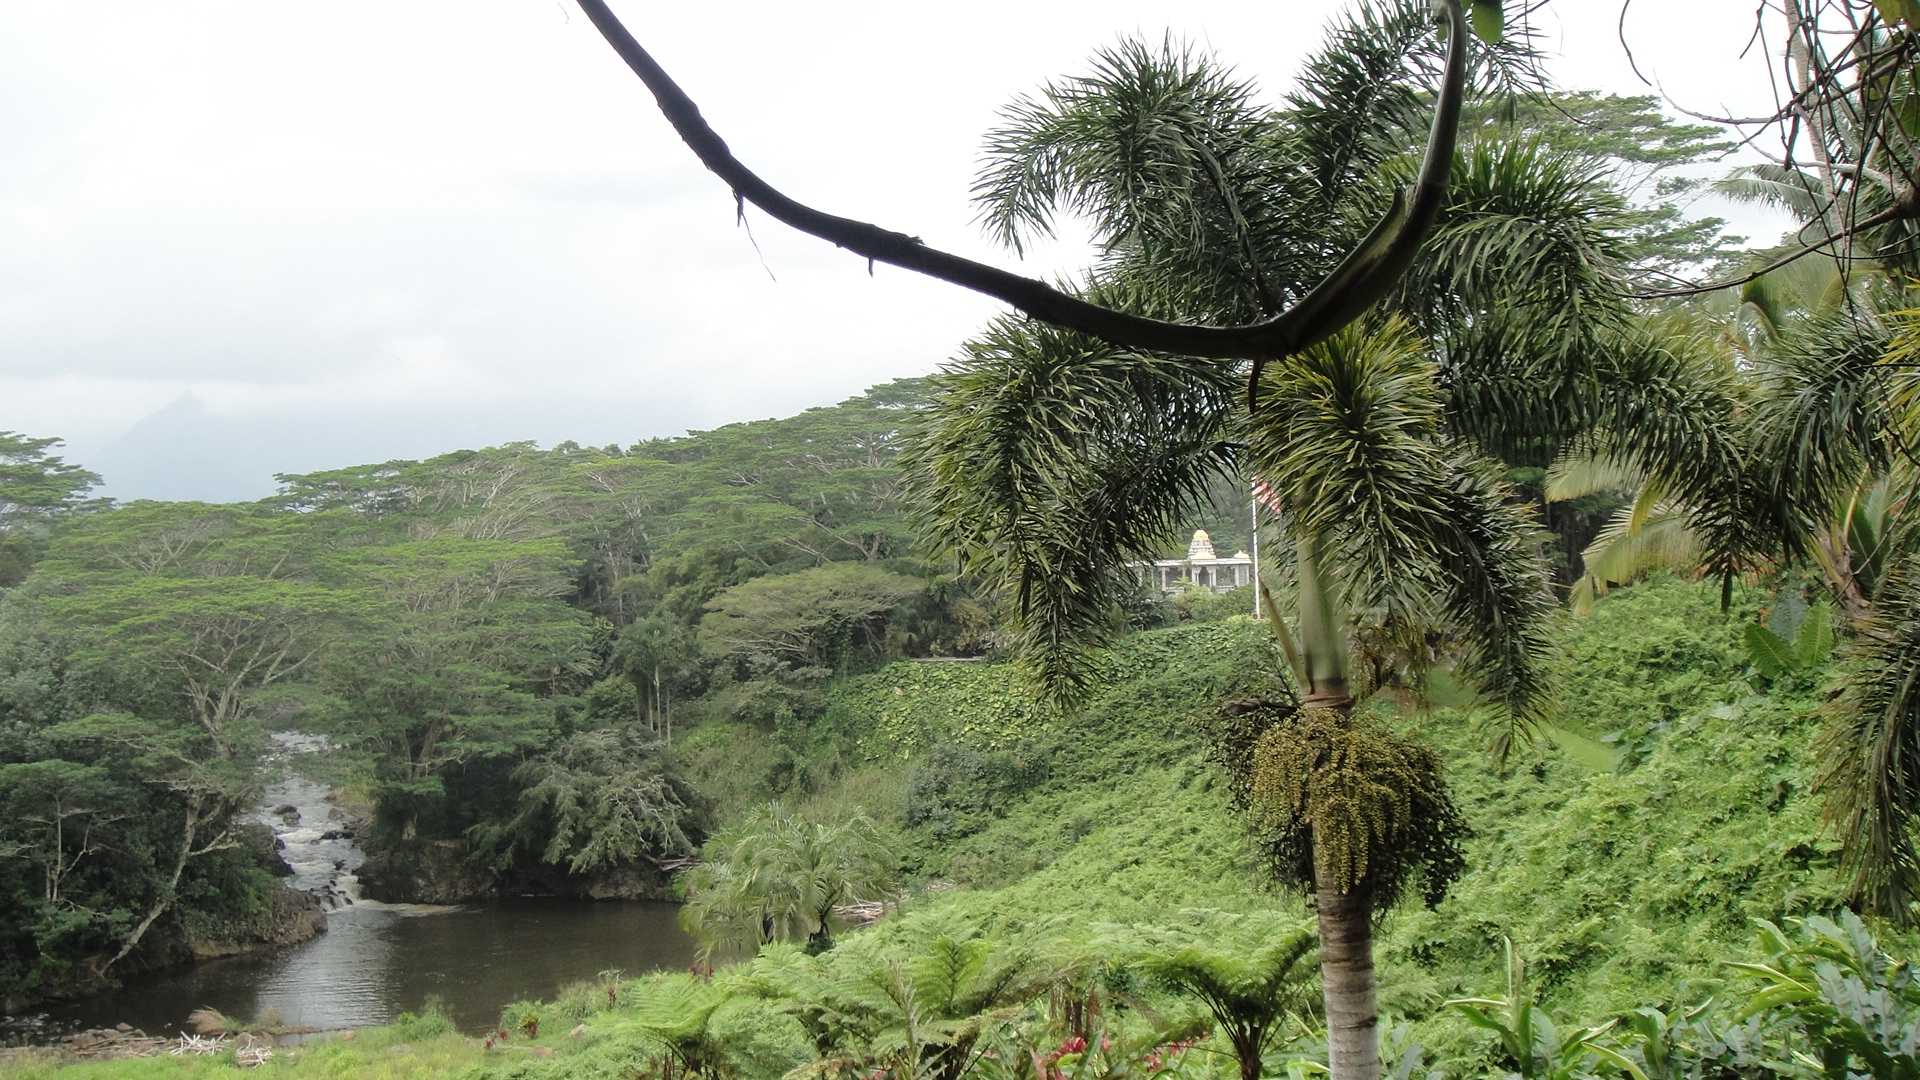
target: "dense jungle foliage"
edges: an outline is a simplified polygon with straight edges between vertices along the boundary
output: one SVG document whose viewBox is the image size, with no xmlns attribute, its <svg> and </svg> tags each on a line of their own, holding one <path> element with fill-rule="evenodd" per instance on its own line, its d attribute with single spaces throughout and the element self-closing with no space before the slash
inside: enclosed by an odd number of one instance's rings
<svg viewBox="0 0 1920 1080">
<path fill-rule="evenodd" d="M 0 477 L 20 579 L 0 603 L 7 694 L 0 704 L 0 794 L 9 806 L 0 990 L 30 995 L 88 986 L 111 965 L 173 962 L 193 942 L 248 932 L 274 911 L 271 837 L 236 824 L 261 789 L 270 731 L 292 729 L 329 734 L 338 750 L 323 767 L 366 807 L 381 863 L 430 867 L 386 884 L 393 896 L 456 899 L 533 886 L 565 889 L 624 872 L 629 890 L 664 892 L 667 866 L 691 855 L 714 824 L 713 793 L 689 782 L 668 748 L 715 717 L 781 732 L 802 729 L 827 708 L 826 681 L 907 656 L 979 655 L 992 650 L 991 600 L 915 549 L 894 461 L 904 422 L 926 402 L 925 381 L 901 380 L 829 409 L 620 448 L 511 446 L 283 479 L 281 495 L 257 505 L 135 503 L 109 509 L 85 494 L 96 478 L 47 454 L 49 440 L 17 440 L 18 475 Z M 1140 601 L 1134 617 L 1145 626 L 1223 607 L 1210 596 Z M 775 793 L 806 782 L 806 766 L 786 759 L 767 764 Z M 1227 538 L 1237 527 L 1230 510 L 1209 524 Z"/>
<path fill-rule="evenodd" d="M 1079 717 L 1050 717 L 1031 707 L 1008 665 L 896 662 L 827 683 L 825 709 L 802 736 L 749 721 L 706 720 L 681 740 L 695 786 L 745 760 L 765 769 L 730 795 L 737 817 L 777 792 L 798 820 L 843 821 L 864 810 L 904 897 L 880 925 L 810 951 L 803 931 L 708 979 L 666 974 L 582 984 L 555 1001 L 514 1003 L 486 1048 L 429 1012 L 359 1041 L 282 1051 L 269 1067 L 294 1074 L 354 1075 L 397 1066 L 417 1075 L 618 1076 L 665 1067 L 745 1080 L 774 1080 L 804 1066 L 962 1076 L 1104 1076 L 1117 1068 L 1195 1078 L 1238 1076 L 1247 1050 L 1273 1075 L 1311 1072 L 1318 1054 L 1308 906 L 1272 886 L 1229 803 L 1228 774 L 1209 762 L 1211 712 L 1193 704 L 1268 688 L 1280 658 L 1260 624 L 1238 616 L 1135 634 L 1110 657 L 1108 689 Z M 1438 749 L 1472 828 L 1464 875 L 1431 910 L 1412 897 L 1383 921 L 1380 947 L 1390 1060 L 1416 1073 L 1602 1076 L 1631 1064 L 1646 1076 L 1803 1074 L 1854 1020 L 1887 1038 L 1920 1002 L 1843 907 L 1835 843 L 1820 825 L 1809 745 L 1830 660 L 1770 676 L 1744 634 L 1783 606 L 1765 591 L 1742 591 L 1725 613 L 1712 585 L 1665 577 L 1612 593 L 1564 632 L 1568 706 L 1554 732 L 1500 768 L 1468 711 L 1374 698 L 1372 715 Z M 225 1066 L 180 1059 L 84 1067 L 87 1072 L 192 1073 Z M 1778 993 L 1790 978 L 1818 988 L 1809 1001 Z"/>
<path fill-rule="evenodd" d="M 277 1056 L 281 1071 L 846 1080 L 1115 1080 L 1128 1075 L 1545 1078 L 1920 1077 L 1920 991 L 1904 962 L 1920 895 L 1920 534 L 1913 526 L 1915 187 L 1912 5 L 1852 5 L 1866 59 L 1789 54 L 1824 80 L 1786 104 L 1780 123 L 1824 141 L 1817 168 L 1749 166 L 1718 188 L 1792 211 L 1821 244 L 1763 254 L 1735 300 L 1647 292 L 1644 280 L 1739 269 L 1718 222 L 1685 219 L 1675 169 L 1727 148 L 1719 128 L 1669 124 L 1649 100 L 1521 96 L 1531 55 L 1474 3 L 1476 102 L 1460 152 L 1417 162 L 1443 52 L 1424 4 L 1399 3 L 1349 18 L 1277 107 L 1208 56 L 1129 41 L 1005 113 L 976 192 L 988 231 L 1016 251 L 1075 214 L 1093 221 L 1099 256 L 1079 285 L 1096 300 L 1215 326 L 1265 318 L 1315 287 L 1380 217 L 1392 184 L 1452 170 L 1446 202 L 1397 286 L 1322 336 L 1263 365 L 1146 353 L 1032 320 L 996 320 L 938 377 L 887 384 L 833 408 L 616 448 L 508 446 L 281 479 L 281 494 L 254 506 L 92 502 L 92 477 L 22 436 L 0 441 L 0 802 L 0 985 L 13 999 L 77 992 L 224 938 L 260 937 L 287 900 L 258 827 L 248 827 L 276 729 L 327 735 L 327 773 L 366 815 L 372 895 L 446 902 L 515 892 L 680 896 L 683 923 L 722 967 L 580 985 L 555 1002 L 517 1001 L 477 1046 L 429 1007 L 378 1034 Z M 1263 590 L 1162 596 L 1139 587 L 1137 560 L 1179 553 L 1196 525 L 1227 550 L 1265 540 Z M 180 1061 L 100 1070 L 205 1072 L 225 1064 Z"/>
</svg>

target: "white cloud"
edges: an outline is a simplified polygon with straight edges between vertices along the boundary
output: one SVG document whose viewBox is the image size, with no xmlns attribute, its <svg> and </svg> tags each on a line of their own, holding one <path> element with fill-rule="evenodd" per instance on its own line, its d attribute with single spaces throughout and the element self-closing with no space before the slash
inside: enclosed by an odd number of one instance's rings
<svg viewBox="0 0 1920 1080">
<path fill-rule="evenodd" d="M 190 390 L 205 404 L 203 424 L 247 423 L 260 475 L 521 438 L 618 442 L 832 402 L 880 380 L 930 371 L 998 307 L 976 296 L 861 261 L 752 215 L 752 240 L 735 224 L 731 197 L 677 141 L 637 84 L 568 0 L 344 0 L 319 6 L 204 0 L 37 4 L 0 0 L 0 427 L 68 436 L 80 460 Z M 618 8 L 747 161 L 799 197 L 1004 264 L 972 226 L 967 194 L 981 137 L 1010 97 L 1080 68 L 1091 49 L 1126 33 L 1174 31 L 1211 46 L 1276 92 L 1339 4 L 1329 0 L 1298 3 L 984 0 L 964 7 L 838 0 L 808 5 L 745 0 L 728 6 L 621 3 Z M 1697 40 L 1650 26 L 1642 58 L 1697 101 L 1758 73 L 1736 60 L 1746 8 L 1727 0 L 1659 7 Z M 1615 5 L 1559 0 L 1568 83 L 1637 89 L 1611 33 Z M 1083 249 L 1067 242 L 1025 267 L 1042 276 L 1079 264 Z"/>
</svg>

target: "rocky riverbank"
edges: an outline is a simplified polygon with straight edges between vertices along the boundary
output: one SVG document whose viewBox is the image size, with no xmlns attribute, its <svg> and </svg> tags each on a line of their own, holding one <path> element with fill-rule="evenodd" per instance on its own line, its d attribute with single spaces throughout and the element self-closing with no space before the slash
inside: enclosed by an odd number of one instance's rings
<svg viewBox="0 0 1920 1080">
<path fill-rule="evenodd" d="M 210 1056 L 231 1051 L 237 1064 L 252 1065 L 264 1064 L 271 1056 L 274 1039 L 271 1034 L 246 1032 L 230 1036 L 226 1034 L 155 1037 L 123 1023 L 111 1029 L 97 1028 L 74 1033 L 56 1041 L 43 1044 L 0 1048 L 0 1068 L 30 1064 L 58 1066 L 113 1060 L 167 1056 Z"/>
<path fill-rule="evenodd" d="M 271 892 L 267 909 L 244 918 L 223 923 L 209 936 L 186 936 L 184 944 L 192 959 L 203 960 L 241 955 L 259 950 L 299 944 L 327 930 L 327 914 L 319 898 L 310 893 L 282 885 Z"/>
<path fill-rule="evenodd" d="M 470 864 L 466 845 L 459 841 L 410 844 L 368 854 L 356 873 L 359 887 L 364 897 L 388 903 L 435 904 L 464 904 L 507 898 L 551 897 L 596 900 L 671 900 L 671 874 L 647 865 L 631 865 L 583 875 L 568 875 L 556 868 L 544 873 L 501 873 Z"/>
<path fill-rule="evenodd" d="M 36 1044 L 12 1046 L 0 1050 L 0 1063 L 43 1062 L 58 1064 L 137 1057 L 153 1057 L 165 1052 L 175 1044 L 175 1039 L 154 1037 L 125 1023 L 111 1029 L 93 1029 L 77 1032 Z"/>
<path fill-rule="evenodd" d="M 110 989 L 126 978 L 204 960 L 244 955 L 302 943 L 327 930 L 326 913 L 317 897 L 277 882 L 266 895 L 264 907 L 246 914 L 210 920 L 163 919 L 137 952 L 109 972 L 102 970 L 108 958 L 105 954 L 93 957 L 55 981 L 29 991 L 0 996 L 0 1019 L 11 1019 L 45 1003 L 85 998 Z"/>
</svg>

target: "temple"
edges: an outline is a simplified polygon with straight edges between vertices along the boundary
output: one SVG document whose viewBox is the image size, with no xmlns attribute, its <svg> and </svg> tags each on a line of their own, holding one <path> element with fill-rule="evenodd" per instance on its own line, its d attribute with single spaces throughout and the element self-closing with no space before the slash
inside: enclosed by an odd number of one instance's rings
<svg viewBox="0 0 1920 1080">
<path fill-rule="evenodd" d="M 1169 593 L 1192 587 L 1205 588 L 1220 594 L 1253 582 L 1253 559 L 1244 551 L 1236 552 L 1231 558 L 1221 558 L 1216 553 L 1208 533 L 1203 530 L 1195 530 L 1185 559 L 1168 559 L 1133 564 L 1141 572 L 1144 583 Z"/>
</svg>

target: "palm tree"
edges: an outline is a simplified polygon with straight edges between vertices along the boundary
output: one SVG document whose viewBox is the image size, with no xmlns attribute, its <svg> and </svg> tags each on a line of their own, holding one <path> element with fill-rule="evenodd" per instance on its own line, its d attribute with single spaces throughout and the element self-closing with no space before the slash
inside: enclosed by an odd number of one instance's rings
<svg viewBox="0 0 1920 1080">
<path fill-rule="evenodd" d="M 1304 694 L 1294 703 L 1254 702 L 1236 784 L 1265 836 L 1275 873 L 1317 896 L 1332 1070 L 1339 1080 L 1377 1077 L 1371 919 L 1414 885 L 1435 901 L 1458 869 L 1460 827 L 1433 754 L 1354 714 L 1355 699 L 1375 688 L 1355 672 L 1399 666 L 1415 677 L 1443 654 L 1508 721 L 1503 747 L 1544 713 L 1551 599 L 1530 537 L 1536 527 L 1488 451 L 1549 458 L 1596 423 L 1648 408 L 1660 387 L 1647 365 L 1611 347 L 1632 329 L 1621 295 L 1620 201 L 1592 170 L 1527 139 L 1493 139 L 1453 158 L 1449 199 L 1399 293 L 1380 311 L 1257 370 L 1248 400 L 1244 365 L 1170 358 L 1044 325 L 1004 320 L 991 326 L 947 373 L 910 464 L 926 525 L 968 568 L 1012 595 L 1013 650 L 1049 701 L 1071 708 L 1100 676 L 1099 650 L 1119 631 L 1112 604 L 1134 581 L 1130 565 L 1176 535 L 1218 477 L 1259 475 L 1278 514 L 1280 566 L 1299 631 L 1273 618 Z M 1084 290 L 1093 300 L 1166 319 L 1253 320 L 1309 289 L 1412 164 L 1419 77 L 1434 61 L 1417 4 L 1364 11 L 1339 30 L 1280 110 L 1257 108 L 1252 89 L 1204 58 L 1170 45 L 1127 44 L 1099 55 L 1093 72 L 1014 105 L 977 189 L 987 228 L 1017 247 L 1071 212 L 1098 226 L 1102 257 Z M 1507 72 L 1510 55 L 1491 54 L 1482 72 Z"/>
<path fill-rule="evenodd" d="M 1849 283 L 1831 261 L 1820 275 L 1802 267 L 1798 282 L 1758 280 L 1719 326 L 1699 318 L 1668 318 L 1662 327 L 1671 382 L 1694 392 L 1669 394 L 1660 411 L 1668 438 L 1647 439 L 1661 424 L 1596 431 L 1555 467 L 1551 489 L 1559 497 L 1603 487 L 1631 490 L 1634 496 L 1587 554 L 1588 576 L 1574 591 L 1578 606 L 1613 582 L 1626 582 L 1654 568 L 1703 565 L 1728 587 L 1737 573 L 1801 562 L 1816 572 L 1852 641 L 1819 743 L 1815 790 L 1824 796 L 1855 904 L 1900 923 L 1912 923 L 1920 893 L 1920 714 L 1920 682 L 1912 661 L 1920 641 L 1920 522 L 1912 512 L 1920 482 L 1911 454 L 1916 427 L 1909 365 L 1920 352 L 1920 324 L 1910 315 L 1884 313 L 1899 297 L 1886 281 L 1864 276 Z"/>
<path fill-rule="evenodd" d="M 1340 764 L 1314 776 L 1315 792 L 1295 809 L 1275 793 L 1256 808 L 1271 818 L 1302 824 L 1310 869 L 1287 878 L 1318 892 L 1331 1046 L 1340 1077 L 1377 1075 L 1370 941 L 1372 915 L 1397 899 L 1402 881 L 1423 870 L 1441 884 L 1457 870 L 1456 825 L 1432 756 L 1355 717 L 1348 637 L 1365 625 L 1440 627 L 1454 644 L 1458 664 L 1517 725 L 1533 720 L 1543 708 L 1548 597 L 1526 510 L 1510 501 L 1489 462 L 1441 439 L 1441 403 L 1433 370 L 1405 323 L 1389 319 L 1373 329 L 1347 329 L 1325 345 L 1268 368 L 1246 442 L 1227 437 L 1247 425 L 1234 378 L 1189 388 L 1151 357 L 1105 357 L 1102 363 L 1053 362 L 1068 349 L 1088 345 L 1040 327 L 998 326 L 996 351 L 975 348 L 973 363 L 954 371 L 922 453 L 922 487 L 939 533 L 970 565 L 1015 593 L 1016 650 L 1056 701 L 1069 702 L 1098 677 L 1093 645 L 1110 633 L 1112 605 L 1128 578 L 1127 556 L 1151 549 L 1197 503 L 1209 473 L 1247 462 L 1260 470 L 1285 513 L 1282 528 L 1293 541 L 1300 684 L 1306 692 L 1297 723 L 1275 722 L 1260 748 L 1284 772 L 1288 746 L 1332 755 Z M 1338 786 L 1353 780 L 1372 793 L 1390 765 L 1396 779 L 1417 778 L 1358 810 L 1381 851 L 1342 851 L 1328 842 L 1328 829 L 1353 829 L 1317 812 L 1344 804 Z M 1417 812 L 1405 802 L 1409 792 L 1423 793 Z"/>
<path fill-rule="evenodd" d="M 739 824 L 712 837 L 703 853 L 704 860 L 684 875 L 685 902 L 680 917 L 683 926 L 702 941 L 704 958 L 725 945 L 752 949 L 776 942 L 801 942 L 815 952 L 831 948 L 835 931 L 844 927 L 835 909 L 856 901 L 883 899 L 895 885 L 886 845 L 873 821 L 860 813 L 837 823 L 811 822 L 792 814 L 777 802 L 755 808 Z"/>
</svg>

